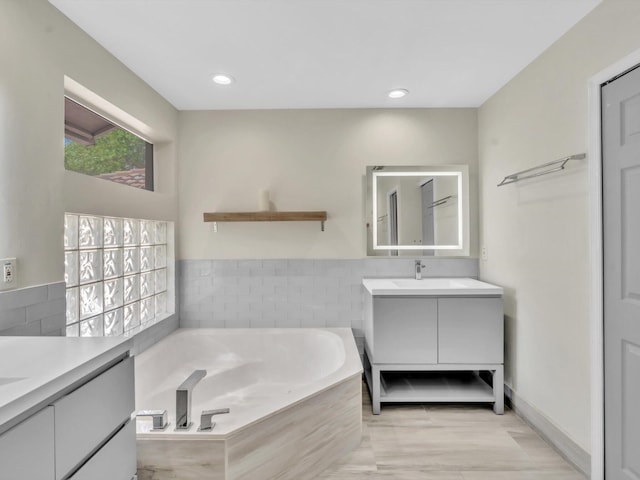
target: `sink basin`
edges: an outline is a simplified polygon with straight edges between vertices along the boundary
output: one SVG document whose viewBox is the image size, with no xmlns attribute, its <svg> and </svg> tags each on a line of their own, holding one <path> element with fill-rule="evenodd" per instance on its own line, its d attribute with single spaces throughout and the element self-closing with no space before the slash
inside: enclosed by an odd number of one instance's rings
<svg viewBox="0 0 640 480">
<path fill-rule="evenodd" d="M 363 285 L 371 295 L 383 295 L 387 296 L 391 295 L 402 296 L 501 296 L 503 292 L 502 288 L 494 285 L 471 278 L 427 278 L 419 280 L 411 278 L 389 278 L 363 279 Z"/>
<path fill-rule="evenodd" d="M 17 382 L 21 381 L 26 379 L 26 377 L 0 377 L 0 387 Z"/>
<path fill-rule="evenodd" d="M 409 289 L 439 289 L 462 288 L 466 286 L 455 278 L 425 278 L 420 280 L 412 279 L 396 279 L 392 280 L 393 284 L 402 289 L 408 288 Z"/>
</svg>

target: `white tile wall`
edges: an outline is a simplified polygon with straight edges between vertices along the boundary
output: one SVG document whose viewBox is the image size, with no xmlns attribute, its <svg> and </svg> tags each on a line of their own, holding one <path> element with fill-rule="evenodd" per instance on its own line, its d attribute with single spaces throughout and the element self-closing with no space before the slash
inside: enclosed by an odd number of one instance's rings
<svg viewBox="0 0 640 480">
<path fill-rule="evenodd" d="M 179 283 L 180 327 L 351 327 L 357 337 L 362 337 L 363 295 L 361 282 L 364 277 L 412 277 L 415 259 L 366 259 L 197 260 L 183 260 L 179 262 Z M 425 258 L 423 276 L 478 277 L 478 259 L 463 258 L 457 259 Z"/>
<path fill-rule="evenodd" d="M 59 282 L 50 284 L 8 291 L 0 292 L 0 335 L 7 336 L 37 336 L 42 335 L 63 336 L 65 331 L 65 282 Z"/>
</svg>

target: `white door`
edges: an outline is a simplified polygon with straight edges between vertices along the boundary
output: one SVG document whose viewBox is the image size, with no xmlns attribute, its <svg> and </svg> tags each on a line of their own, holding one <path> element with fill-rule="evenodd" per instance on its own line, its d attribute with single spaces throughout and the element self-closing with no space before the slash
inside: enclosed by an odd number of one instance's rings
<svg viewBox="0 0 640 480">
<path fill-rule="evenodd" d="M 602 86 L 603 197 L 604 261 L 604 338 L 605 378 L 605 475 L 607 480 L 640 480 L 640 67 Z"/>
</svg>

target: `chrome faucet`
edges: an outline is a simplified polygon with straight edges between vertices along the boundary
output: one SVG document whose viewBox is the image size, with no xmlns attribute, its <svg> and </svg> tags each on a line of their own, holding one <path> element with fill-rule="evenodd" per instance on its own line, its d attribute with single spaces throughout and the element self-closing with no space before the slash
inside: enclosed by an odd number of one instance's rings
<svg viewBox="0 0 640 480">
<path fill-rule="evenodd" d="M 191 426 L 191 414 L 192 392 L 196 384 L 207 375 L 206 370 L 196 370 L 176 389 L 176 430 L 188 430 Z"/>
<path fill-rule="evenodd" d="M 167 410 L 141 410 L 136 412 L 136 417 L 151 417 L 153 421 L 153 431 L 161 431 L 166 429 L 169 424 L 168 419 Z"/>
<path fill-rule="evenodd" d="M 222 409 L 208 410 L 202 411 L 201 415 L 200 426 L 197 431 L 211 431 L 215 425 L 215 422 L 212 422 L 212 416 L 214 415 L 231 413 L 229 408 L 220 408 Z"/>
<path fill-rule="evenodd" d="M 425 266 L 422 262 L 421 260 L 415 260 L 415 279 L 417 280 L 421 280 L 422 278 L 422 270 Z"/>
</svg>

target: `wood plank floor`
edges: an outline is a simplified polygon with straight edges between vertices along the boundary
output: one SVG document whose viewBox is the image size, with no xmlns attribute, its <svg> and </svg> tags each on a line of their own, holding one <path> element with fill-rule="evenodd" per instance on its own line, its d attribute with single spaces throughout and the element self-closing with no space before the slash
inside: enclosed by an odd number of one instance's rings
<svg viewBox="0 0 640 480">
<path fill-rule="evenodd" d="M 496 416 L 489 405 L 445 405 L 423 404 L 401 405 L 383 405 L 381 415 L 373 416 L 367 388 L 363 384 L 363 439 L 359 448 L 317 478 L 325 480 L 539 480 L 586 480 L 584 476 L 578 472 L 535 432 L 510 410 L 506 408 L 504 416 Z"/>
</svg>

